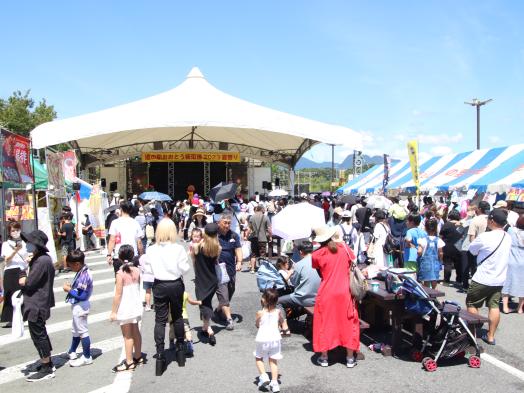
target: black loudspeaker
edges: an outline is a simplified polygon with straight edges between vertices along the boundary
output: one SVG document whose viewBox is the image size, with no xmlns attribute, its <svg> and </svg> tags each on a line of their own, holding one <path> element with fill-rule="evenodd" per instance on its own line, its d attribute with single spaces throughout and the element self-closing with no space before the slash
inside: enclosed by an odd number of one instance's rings
<svg viewBox="0 0 524 393">
<path fill-rule="evenodd" d="M 153 149 L 156 150 L 163 150 L 163 142 L 159 141 L 155 142 L 153 142 Z"/>
<path fill-rule="evenodd" d="M 281 178 L 277 177 L 275 179 L 275 185 L 276 187 L 280 187 L 280 179 Z"/>
<path fill-rule="evenodd" d="M 79 191 L 81 187 L 81 184 L 78 182 L 74 182 L 73 184 L 72 182 L 72 187 L 73 191 Z"/>
<path fill-rule="evenodd" d="M 111 182 L 110 185 L 109 191 L 113 192 L 117 190 L 117 182 Z"/>
<path fill-rule="evenodd" d="M 227 151 L 229 146 L 227 142 L 219 142 L 219 150 L 223 150 Z"/>
<path fill-rule="evenodd" d="M 271 191 L 272 189 L 272 183 L 269 181 L 268 180 L 266 190 Z"/>
<path fill-rule="evenodd" d="M 106 180 L 105 178 L 101 178 L 101 187 L 104 188 L 106 187 Z"/>
<path fill-rule="evenodd" d="M 263 189 L 267 189 L 267 182 L 266 181 L 262 181 L 262 187 Z"/>
</svg>

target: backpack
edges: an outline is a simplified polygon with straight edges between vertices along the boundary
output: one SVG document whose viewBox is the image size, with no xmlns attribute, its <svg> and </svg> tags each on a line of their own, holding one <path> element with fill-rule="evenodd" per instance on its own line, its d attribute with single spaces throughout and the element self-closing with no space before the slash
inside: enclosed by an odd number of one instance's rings
<svg viewBox="0 0 524 393">
<path fill-rule="evenodd" d="M 381 223 L 386 231 L 387 235 L 383 247 L 383 251 L 384 253 L 389 255 L 393 253 L 395 251 L 400 249 L 400 241 L 399 239 L 394 237 L 391 232 L 385 225 Z"/>
<path fill-rule="evenodd" d="M 145 234 L 147 239 L 150 240 L 154 239 L 155 235 L 155 233 L 154 228 L 152 224 L 147 224 L 145 228 Z"/>
<path fill-rule="evenodd" d="M 355 229 L 352 225 L 352 227 L 349 233 L 346 233 L 346 232 L 343 225 L 341 224 L 339 225 L 342 231 L 343 236 L 342 237 L 347 246 L 351 247 L 353 246 L 353 242 L 352 235 L 355 230 Z"/>
</svg>

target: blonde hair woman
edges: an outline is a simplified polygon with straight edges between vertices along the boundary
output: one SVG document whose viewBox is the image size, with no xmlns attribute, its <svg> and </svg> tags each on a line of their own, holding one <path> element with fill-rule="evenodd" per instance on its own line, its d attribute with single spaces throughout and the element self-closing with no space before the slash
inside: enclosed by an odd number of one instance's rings
<svg viewBox="0 0 524 393">
<path fill-rule="evenodd" d="M 176 227 L 172 220 L 165 218 L 158 223 L 155 235 L 156 243 L 148 247 L 146 253 L 147 259 L 145 267 L 146 271 L 152 273 L 154 277 L 153 291 L 155 308 L 155 321 L 154 336 L 157 355 L 156 374 L 161 375 L 166 367 L 166 359 L 164 354 L 165 346 L 165 329 L 168 318 L 168 313 L 171 312 L 176 340 L 176 356 L 179 366 L 185 366 L 184 325 L 182 315 L 183 299 L 185 288 L 182 276 L 189 271 L 188 256 L 182 245 L 177 244 Z"/>
<path fill-rule="evenodd" d="M 216 272 L 217 260 L 221 250 L 217 235 L 218 235 L 218 226 L 215 222 L 205 225 L 203 241 L 194 247 L 195 290 L 196 298 L 202 302 L 200 306 L 201 318 L 203 322 L 202 333 L 207 338 L 210 345 L 216 345 L 216 340 L 214 334 L 209 322 L 213 314 L 212 301 L 218 286 L 218 281 Z"/>
</svg>

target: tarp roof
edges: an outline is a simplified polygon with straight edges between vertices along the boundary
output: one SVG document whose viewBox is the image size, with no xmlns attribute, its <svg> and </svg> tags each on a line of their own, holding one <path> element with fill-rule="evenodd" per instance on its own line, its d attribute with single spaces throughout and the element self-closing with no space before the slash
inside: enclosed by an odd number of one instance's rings
<svg viewBox="0 0 524 393">
<path fill-rule="evenodd" d="M 512 146 L 492 148 L 428 158 L 419 162 L 420 183 L 421 191 L 427 191 L 436 190 L 441 191 L 474 189 L 480 192 L 507 192 L 511 187 L 524 188 L 524 143 Z M 382 188 L 384 165 L 377 165 L 337 190 L 337 192 L 346 194 L 353 193 L 374 193 Z M 390 166 L 388 190 L 401 189 L 411 192 L 415 191 L 409 160 L 401 160 Z"/>
<path fill-rule="evenodd" d="M 132 157 L 143 151 L 164 150 L 186 150 L 191 147 L 197 150 L 227 150 L 239 151 L 243 156 L 294 165 L 301 155 L 316 143 L 341 144 L 360 149 L 362 145 L 362 138 L 359 133 L 345 127 L 323 123 L 260 106 L 229 95 L 217 89 L 206 80 L 197 67 L 191 70 L 184 82 L 172 90 L 131 103 L 92 113 L 42 124 L 31 132 L 33 147 L 39 148 L 75 140 L 82 153 L 90 153 L 100 160 L 106 161 L 121 157 Z M 219 146 L 218 142 L 227 142 L 227 146 Z M 160 144 L 153 146 L 153 142 L 165 142 Z"/>
</svg>

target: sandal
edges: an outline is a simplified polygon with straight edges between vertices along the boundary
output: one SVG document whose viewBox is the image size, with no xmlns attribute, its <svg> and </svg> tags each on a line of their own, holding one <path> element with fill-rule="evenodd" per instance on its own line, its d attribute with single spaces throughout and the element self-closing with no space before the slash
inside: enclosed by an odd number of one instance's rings
<svg viewBox="0 0 524 393">
<path fill-rule="evenodd" d="M 496 345 L 496 341 L 494 338 L 493 341 L 489 341 L 487 337 L 487 333 L 484 333 L 481 338 L 483 341 L 489 345 L 494 345 L 492 346 Z"/>
<path fill-rule="evenodd" d="M 140 356 L 139 358 L 133 358 L 135 364 L 138 366 L 146 364 L 146 360 L 144 356 Z"/>
<path fill-rule="evenodd" d="M 291 335 L 290 329 L 289 328 L 287 329 L 282 329 L 281 332 L 280 332 L 283 337 L 290 337 Z"/>
<path fill-rule="evenodd" d="M 125 371 L 132 371 L 136 368 L 136 364 L 133 362 L 130 364 L 127 363 L 125 359 L 124 360 L 111 369 L 113 373 L 115 373 Z"/>
</svg>

